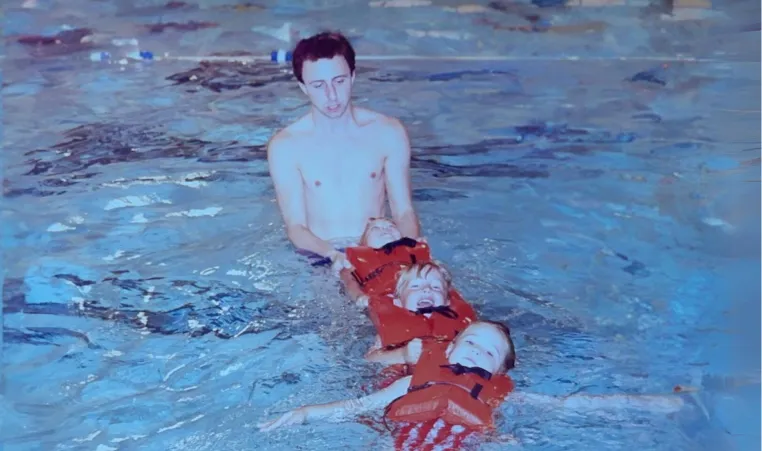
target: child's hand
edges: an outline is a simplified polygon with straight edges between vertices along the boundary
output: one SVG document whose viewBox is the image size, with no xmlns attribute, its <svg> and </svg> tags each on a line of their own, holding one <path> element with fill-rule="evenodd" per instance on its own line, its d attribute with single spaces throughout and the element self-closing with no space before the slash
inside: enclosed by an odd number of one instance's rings
<svg viewBox="0 0 762 451">
<path fill-rule="evenodd" d="M 278 428 L 295 424 L 302 424 L 306 422 L 307 414 L 306 408 L 301 407 L 285 413 L 278 418 L 267 422 L 259 423 L 258 426 L 261 432 L 268 432 Z"/>
<path fill-rule="evenodd" d="M 405 347 L 404 358 L 406 362 L 412 364 L 416 363 L 420 357 L 422 350 L 422 339 L 416 338 L 411 340 L 407 343 Z"/>
</svg>

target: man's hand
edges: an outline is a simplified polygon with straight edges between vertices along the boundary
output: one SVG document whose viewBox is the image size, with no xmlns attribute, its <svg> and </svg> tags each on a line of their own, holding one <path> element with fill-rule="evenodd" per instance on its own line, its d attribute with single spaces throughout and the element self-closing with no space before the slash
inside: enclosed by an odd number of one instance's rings
<svg viewBox="0 0 762 451">
<path fill-rule="evenodd" d="M 362 308 L 367 308 L 369 304 L 369 298 L 368 296 L 363 294 L 358 297 L 355 301 L 355 305 Z"/>
<path fill-rule="evenodd" d="M 422 339 L 416 338 L 411 340 L 405 345 L 404 358 L 405 362 L 411 364 L 417 363 L 420 357 L 422 350 Z"/>
<path fill-rule="evenodd" d="M 331 267 L 333 272 L 338 275 L 342 269 L 348 269 L 350 270 L 354 268 L 348 260 L 347 261 L 346 255 L 342 252 L 335 250 L 328 256 L 331 260 Z"/>
</svg>

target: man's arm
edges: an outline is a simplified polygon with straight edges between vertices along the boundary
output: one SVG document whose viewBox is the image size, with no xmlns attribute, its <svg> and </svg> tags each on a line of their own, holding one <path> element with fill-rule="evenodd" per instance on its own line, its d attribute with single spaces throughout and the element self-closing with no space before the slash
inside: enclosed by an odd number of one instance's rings
<svg viewBox="0 0 762 451">
<path fill-rule="evenodd" d="M 268 144 L 267 155 L 270 175 L 275 189 L 277 202 L 286 227 L 287 236 L 295 247 L 307 250 L 323 256 L 331 256 L 336 251 L 331 244 L 314 235 L 306 225 L 306 207 L 302 177 L 294 157 L 294 153 L 287 140 L 280 131 Z"/>
<path fill-rule="evenodd" d="M 393 218 L 403 236 L 416 239 L 420 237 L 420 224 L 412 203 L 410 167 L 411 151 L 408 135 L 403 125 L 397 119 L 390 119 L 385 138 L 388 147 L 388 151 L 384 169 L 386 180 L 386 188 Z"/>
<path fill-rule="evenodd" d="M 407 393 L 412 376 L 407 376 L 396 381 L 387 387 L 381 390 L 360 398 L 340 401 L 317 405 L 305 406 L 288 412 L 274 420 L 258 424 L 261 431 L 267 431 L 294 424 L 304 423 L 310 421 L 322 420 L 332 422 L 339 422 L 369 411 L 382 409 L 401 396 Z"/>
</svg>

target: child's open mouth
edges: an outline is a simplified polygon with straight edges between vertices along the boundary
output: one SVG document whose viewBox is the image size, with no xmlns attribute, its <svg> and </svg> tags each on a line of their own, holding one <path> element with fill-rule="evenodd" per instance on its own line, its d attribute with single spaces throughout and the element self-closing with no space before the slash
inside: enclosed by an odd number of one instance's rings
<svg viewBox="0 0 762 451">
<path fill-rule="evenodd" d="M 418 309 L 422 308 L 431 307 L 434 305 L 433 301 L 426 299 L 424 300 L 418 301 L 417 306 Z"/>
</svg>

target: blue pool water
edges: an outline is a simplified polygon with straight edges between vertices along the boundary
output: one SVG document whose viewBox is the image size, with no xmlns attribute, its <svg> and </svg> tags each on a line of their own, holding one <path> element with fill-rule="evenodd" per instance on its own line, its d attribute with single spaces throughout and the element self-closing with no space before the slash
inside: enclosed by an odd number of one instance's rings
<svg viewBox="0 0 762 451">
<path fill-rule="evenodd" d="M 358 64 L 356 102 L 402 119 L 413 141 L 413 198 L 435 255 L 450 267 L 458 287 L 483 316 L 511 324 L 519 360 L 513 375 L 520 391 L 550 394 L 670 393 L 676 384 L 700 388 L 680 412 L 667 414 L 625 409 L 564 410 L 505 402 L 498 420 L 500 431 L 515 436 L 517 443 L 487 442 L 479 449 L 576 450 L 750 450 L 759 448 L 760 350 L 760 143 L 759 5 L 717 5 L 694 20 L 668 20 L 661 10 L 633 7 L 533 9 L 529 3 L 479 5 L 489 12 L 457 13 L 454 0 L 407 8 L 377 7 L 366 2 L 266 2 L 245 6 L 219 0 L 168 4 L 158 1 L 103 2 L 28 0 L 8 7 L 3 65 L 3 384 L 2 441 L 7 450 L 197 450 L 388 449 L 392 439 L 384 429 L 356 423 L 302 426 L 269 434 L 258 433 L 256 423 L 298 405 L 360 395 L 379 368 L 361 361 L 374 333 L 366 318 L 341 298 L 336 283 L 298 257 L 286 241 L 267 170 L 264 145 L 273 132 L 305 112 L 307 106 L 286 68 L 267 64 L 245 66 L 166 60 L 122 65 L 90 62 L 91 51 L 115 50 L 100 44 L 104 39 L 137 37 L 145 51 L 180 56 L 247 51 L 259 56 L 286 45 L 270 32 L 287 22 L 306 35 L 324 26 L 342 28 L 353 38 L 359 54 L 510 55 L 502 61 L 364 61 Z M 96 43 L 20 44 L 20 35 L 55 35 L 66 28 L 92 28 Z M 542 33 L 502 30 L 484 19 L 508 26 L 526 25 L 534 13 L 553 25 Z M 146 25 L 191 23 L 211 22 L 194 30 L 150 30 Z M 677 54 L 700 61 L 647 62 L 637 56 L 672 58 Z"/>
</svg>

